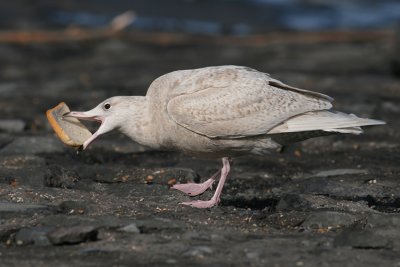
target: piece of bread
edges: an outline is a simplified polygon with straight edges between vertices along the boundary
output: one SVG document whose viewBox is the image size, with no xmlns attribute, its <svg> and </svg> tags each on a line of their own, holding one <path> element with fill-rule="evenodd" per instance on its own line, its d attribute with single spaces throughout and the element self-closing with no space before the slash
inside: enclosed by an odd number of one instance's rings
<svg viewBox="0 0 400 267">
<path fill-rule="evenodd" d="M 69 146 L 76 147 L 80 147 L 88 139 L 93 135 L 78 119 L 71 117 L 64 117 L 62 116 L 71 110 L 67 106 L 63 101 L 55 107 L 51 109 L 47 110 L 46 115 L 49 122 L 55 132 L 60 140 Z"/>
</svg>

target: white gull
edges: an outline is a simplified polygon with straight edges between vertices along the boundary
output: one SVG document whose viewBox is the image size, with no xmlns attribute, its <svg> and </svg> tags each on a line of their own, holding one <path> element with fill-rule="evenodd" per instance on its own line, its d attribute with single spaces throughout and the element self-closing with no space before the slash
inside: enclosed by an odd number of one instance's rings
<svg viewBox="0 0 400 267">
<path fill-rule="evenodd" d="M 209 208 L 219 203 L 222 189 L 230 169 L 229 158 L 250 154 L 264 155 L 286 144 L 303 140 L 313 137 L 336 133 L 362 134 L 361 126 L 385 124 L 382 121 L 360 118 L 352 114 L 348 114 L 332 110 L 332 98 L 323 94 L 293 87 L 285 84 L 267 74 L 246 67 L 234 66 L 217 66 L 190 70 L 182 70 L 169 73 L 158 78 L 150 85 L 146 96 L 118 96 L 107 99 L 91 110 L 86 112 L 73 111 L 65 115 L 81 119 L 101 121 L 101 127 L 83 144 L 83 150 L 101 134 L 117 129 L 138 143 L 157 149 L 181 151 L 199 157 L 222 158 L 223 168 L 205 182 L 201 183 L 176 184 L 171 188 L 179 190 L 191 196 L 199 195 L 212 186 L 216 179 L 221 176 L 213 197 L 207 201 L 189 201 L 182 204 L 200 208 Z"/>
</svg>

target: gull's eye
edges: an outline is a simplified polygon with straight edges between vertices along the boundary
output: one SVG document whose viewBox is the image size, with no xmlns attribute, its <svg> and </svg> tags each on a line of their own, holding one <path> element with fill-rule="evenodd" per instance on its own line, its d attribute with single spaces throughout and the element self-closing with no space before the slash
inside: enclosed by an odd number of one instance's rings
<svg viewBox="0 0 400 267">
<path fill-rule="evenodd" d="M 112 106 L 108 103 L 105 103 L 107 104 L 103 104 L 105 105 L 103 106 L 105 110 L 109 110 L 111 107 Z"/>
</svg>

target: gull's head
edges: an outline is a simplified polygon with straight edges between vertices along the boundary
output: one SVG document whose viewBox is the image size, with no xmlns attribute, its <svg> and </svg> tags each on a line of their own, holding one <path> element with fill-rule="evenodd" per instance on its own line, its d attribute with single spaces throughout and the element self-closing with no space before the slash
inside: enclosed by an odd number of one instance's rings
<svg viewBox="0 0 400 267">
<path fill-rule="evenodd" d="M 95 121 L 101 123 L 100 127 L 98 129 L 89 139 L 85 141 L 82 147 L 84 149 L 99 136 L 113 130 L 121 127 L 128 117 L 130 104 L 129 97 L 116 96 L 108 99 L 102 102 L 94 108 L 88 111 L 84 112 L 76 111 L 72 111 L 63 115 L 66 117 L 74 117 L 82 120 Z"/>
</svg>

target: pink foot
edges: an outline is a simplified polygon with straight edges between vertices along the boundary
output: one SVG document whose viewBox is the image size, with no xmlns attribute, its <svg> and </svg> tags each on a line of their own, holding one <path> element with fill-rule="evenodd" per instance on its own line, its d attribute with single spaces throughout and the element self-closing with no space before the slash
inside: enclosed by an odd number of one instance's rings
<svg viewBox="0 0 400 267">
<path fill-rule="evenodd" d="M 180 184 L 176 184 L 170 188 L 178 190 L 187 194 L 191 196 L 195 196 L 201 194 L 209 188 L 212 189 L 212 185 L 214 182 L 216 180 L 211 178 L 206 181 L 200 184 L 194 183 Z"/>
<path fill-rule="evenodd" d="M 197 208 L 210 208 L 216 205 L 220 202 L 219 199 L 211 198 L 213 199 L 211 199 L 207 201 L 195 200 L 197 201 L 184 202 L 180 203 L 180 204 L 189 206 Z"/>
</svg>

